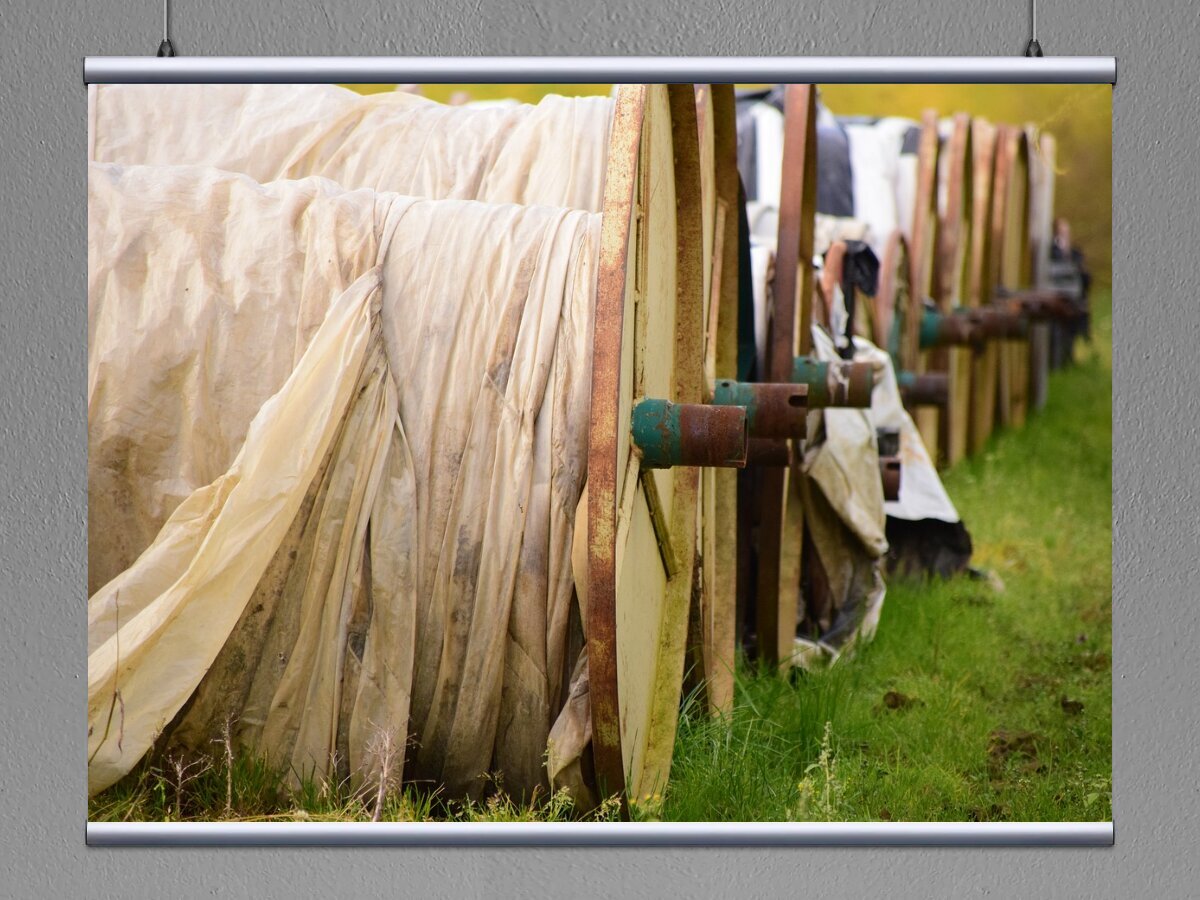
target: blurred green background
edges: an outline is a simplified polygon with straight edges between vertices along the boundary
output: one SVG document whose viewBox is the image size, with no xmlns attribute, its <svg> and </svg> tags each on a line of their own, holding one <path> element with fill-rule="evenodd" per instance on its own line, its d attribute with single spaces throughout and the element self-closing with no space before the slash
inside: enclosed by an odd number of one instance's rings
<svg viewBox="0 0 1200 900">
<path fill-rule="evenodd" d="M 1056 213 L 1070 219 L 1074 239 L 1083 250 L 1098 286 L 1111 284 L 1111 221 L 1112 197 L 1111 113 L 1112 89 L 1107 85 L 821 85 L 822 100 L 835 114 L 919 117 L 925 109 L 935 109 L 942 115 L 963 111 L 995 122 L 1030 123 L 1053 134 L 1057 141 Z M 611 85 L 561 84 L 480 85 L 460 84 L 422 85 L 421 94 L 441 102 L 468 98 L 476 100 L 511 98 L 533 103 L 546 94 L 591 95 L 610 93 Z M 349 85 L 364 93 L 395 90 L 395 85 Z"/>
</svg>

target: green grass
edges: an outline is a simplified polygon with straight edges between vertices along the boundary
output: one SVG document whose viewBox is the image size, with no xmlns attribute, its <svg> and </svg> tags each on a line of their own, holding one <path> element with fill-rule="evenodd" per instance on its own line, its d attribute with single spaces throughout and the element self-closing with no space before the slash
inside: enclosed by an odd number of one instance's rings
<svg viewBox="0 0 1200 900">
<path fill-rule="evenodd" d="M 946 472 L 945 483 L 974 537 L 976 564 L 992 570 L 1005 582 L 1003 593 L 968 577 L 936 583 L 891 582 L 875 642 L 822 674 L 798 674 L 791 684 L 771 675 L 742 674 L 730 724 L 715 723 L 685 708 L 662 818 L 681 821 L 806 819 L 944 821 L 995 820 L 1042 821 L 1107 820 L 1111 818 L 1111 320 L 1108 296 L 1095 299 L 1095 345 L 1081 350 L 1079 365 L 1052 376 L 1049 405 L 1020 431 L 999 435 L 982 455 Z M 818 765 L 827 722 L 826 765 Z"/>
<path fill-rule="evenodd" d="M 171 758 L 143 762 L 129 776 L 89 801 L 89 821 L 120 822 L 157 821 L 204 821 L 405 822 L 438 821 L 470 822 L 571 821 L 575 820 L 612 821 L 619 819 L 619 805 L 615 800 L 580 815 L 566 791 L 525 804 L 516 803 L 505 794 L 500 780 L 489 784 L 486 798 L 480 801 L 445 799 L 438 793 L 407 786 L 401 790 L 386 790 L 376 817 L 376 786 L 368 785 L 355 789 L 347 782 L 289 779 L 287 769 L 272 766 L 260 758 L 234 757 L 230 766 L 218 751 L 213 758 L 178 760 Z"/>
<path fill-rule="evenodd" d="M 782 678 L 741 667 L 733 712 L 727 720 L 712 720 L 688 700 L 681 715 L 671 782 L 662 796 L 642 798 L 632 806 L 635 818 L 686 821 L 873 820 L 946 821 L 995 820 L 1036 821 L 1110 820 L 1111 816 L 1111 318 L 1108 296 L 1094 298 L 1095 343 L 1083 348 L 1077 365 L 1052 376 L 1049 405 L 1020 431 L 998 435 L 983 454 L 947 472 L 944 481 L 975 541 L 975 563 L 999 575 L 1005 590 L 968 578 L 933 583 L 891 582 L 875 642 L 824 672 Z M 347 785 L 305 781 L 288 788 L 286 773 L 257 760 L 235 758 L 229 767 L 218 744 L 211 758 L 181 772 L 169 759 L 148 762 L 88 804 L 91 821 L 232 820 L 368 821 L 375 815 L 375 797 Z M 564 793 L 527 806 L 509 801 L 498 783 L 490 801 L 457 802 L 420 790 L 387 791 L 380 818 L 392 821 L 562 821 L 580 817 Z M 586 817 L 609 821 L 617 810 L 608 804 Z"/>
</svg>

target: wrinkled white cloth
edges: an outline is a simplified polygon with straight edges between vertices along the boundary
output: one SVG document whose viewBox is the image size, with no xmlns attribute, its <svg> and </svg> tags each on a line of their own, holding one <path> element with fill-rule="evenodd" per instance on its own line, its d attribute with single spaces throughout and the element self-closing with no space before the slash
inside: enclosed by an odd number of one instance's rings
<svg viewBox="0 0 1200 900">
<path fill-rule="evenodd" d="M 599 217 L 571 210 L 418 199 L 339 188 L 320 178 L 260 185 L 247 178 L 203 168 L 92 166 L 89 171 L 89 502 L 102 512 L 163 525 L 136 560 L 119 540 L 89 546 L 89 565 L 116 571 L 89 599 L 89 794 L 115 782 L 162 734 L 199 747 L 232 712 L 239 744 L 255 747 L 303 774 L 378 775 L 381 735 L 402 748 L 415 741 L 406 772 L 468 794 L 482 790 L 481 773 L 503 768 L 508 788 L 525 792 L 543 783 L 547 733 L 564 702 L 573 520 L 585 476 L 590 345 Z M 121 483 L 123 460 L 134 460 L 180 497 L 177 507 Z"/>
<path fill-rule="evenodd" d="M 777 209 L 780 203 L 783 172 L 784 114 L 769 103 L 756 103 L 750 109 L 753 124 L 755 145 L 755 169 L 757 181 L 753 194 L 759 203 Z"/>
<path fill-rule="evenodd" d="M 873 433 L 880 429 L 896 430 L 900 436 L 901 483 L 898 501 L 883 501 L 883 509 L 887 516 L 912 521 L 932 518 L 951 523 L 961 520 L 948 494 L 912 417 L 903 405 L 893 362 L 889 354 L 861 336 L 854 336 L 853 360 L 870 363 L 875 374 L 870 407 L 865 410 L 828 410 L 840 428 L 853 430 L 858 428 L 853 414 L 866 418 Z M 832 361 L 840 358 L 828 333 L 818 327 L 813 327 L 814 351 L 819 358 Z M 840 287 L 834 287 L 833 310 L 845 309 Z M 873 541 L 876 535 L 872 529 L 859 532 L 866 542 Z M 848 520 L 847 525 L 854 529 L 852 522 Z"/>
<path fill-rule="evenodd" d="M 897 228 L 904 232 L 898 200 L 898 187 L 900 180 L 900 152 L 904 133 L 895 127 L 881 127 L 880 123 L 865 124 L 849 123 L 843 126 L 848 140 L 854 199 L 854 218 L 866 224 L 868 239 L 877 257 L 882 260 L 887 241 Z"/>
<path fill-rule="evenodd" d="M 551 206 L 600 211 L 613 102 L 612 98 L 547 96 L 537 104 L 451 106 L 399 91 L 364 96 L 335 85 L 193 85 L 94 85 L 89 87 L 89 161 L 129 164 L 210 166 L 246 174 L 260 182 L 320 175 L 349 188 L 366 188 L 420 197 Z"/>
</svg>

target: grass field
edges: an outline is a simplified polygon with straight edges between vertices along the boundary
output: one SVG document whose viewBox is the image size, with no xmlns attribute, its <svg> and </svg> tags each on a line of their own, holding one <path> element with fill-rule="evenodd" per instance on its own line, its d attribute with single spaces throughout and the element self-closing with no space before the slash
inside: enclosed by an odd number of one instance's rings
<svg viewBox="0 0 1200 900">
<path fill-rule="evenodd" d="M 636 818 L 690 821 L 866 820 L 959 821 L 983 820 L 1064 821 L 1111 819 L 1111 307 L 1106 294 L 1094 297 L 1094 344 L 1081 348 L 1078 365 L 1052 376 L 1049 405 L 1022 430 L 997 436 L 984 453 L 946 472 L 945 483 L 975 540 L 975 564 L 999 575 L 1005 589 L 968 577 L 940 583 L 890 583 L 877 638 L 855 656 L 820 674 L 797 674 L 791 681 L 743 670 L 731 721 L 713 721 L 685 703 L 670 784 L 662 796 L 636 798 Z M 371 820 L 377 797 L 357 797 L 346 786 L 308 784 L 296 792 L 281 790 L 282 774 L 256 760 L 234 759 L 230 767 L 219 744 L 211 760 L 186 769 L 167 760 L 144 768 L 89 803 L 91 820 L 233 819 Z M 416 791 L 386 792 L 379 817 L 392 820 L 557 820 L 575 817 L 565 795 L 531 807 L 515 805 L 500 795 L 482 804 L 447 803 Z M 616 808 L 609 804 L 589 817 L 611 819 Z"/>
<path fill-rule="evenodd" d="M 983 455 L 946 472 L 945 483 L 975 541 L 975 564 L 995 572 L 1006 585 L 1002 592 L 968 577 L 940 583 L 891 583 L 876 639 L 853 659 L 817 675 L 800 675 L 792 685 L 770 676 L 743 675 L 731 729 L 684 714 L 671 783 L 660 814 L 671 820 L 770 820 L 789 819 L 952 821 L 983 820 L 1064 821 L 1111 819 L 1111 310 L 1108 296 L 1094 298 L 1094 346 L 1082 348 L 1079 365 L 1053 376 L 1048 407 L 1021 431 L 998 436 Z"/>
</svg>

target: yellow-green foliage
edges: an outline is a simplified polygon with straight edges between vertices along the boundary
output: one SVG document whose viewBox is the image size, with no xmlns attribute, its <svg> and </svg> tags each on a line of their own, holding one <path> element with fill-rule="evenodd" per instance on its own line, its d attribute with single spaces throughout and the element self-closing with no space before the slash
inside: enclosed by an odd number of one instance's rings
<svg viewBox="0 0 1200 900">
<path fill-rule="evenodd" d="M 513 99 L 527 103 L 535 103 L 546 95 L 555 94 L 566 96 L 603 96 L 611 93 L 612 85 L 608 84 L 429 84 L 420 86 L 421 95 L 440 102 L 448 102 L 456 98 L 468 98 L 473 101 L 504 99 Z M 355 84 L 346 86 L 364 94 L 378 93 L 394 90 L 396 86 L 391 84 Z"/>
<path fill-rule="evenodd" d="M 1107 85 L 955 85 L 822 85 L 822 100 L 837 114 L 917 117 L 928 108 L 943 114 L 961 111 L 984 117 L 995 123 L 1031 124 L 1054 135 L 1057 142 L 1056 212 L 1070 219 L 1074 238 L 1083 248 L 1098 284 L 1110 284 L 1111 257 L 1112 157 L 1112 88 Z"/>
</svg>

